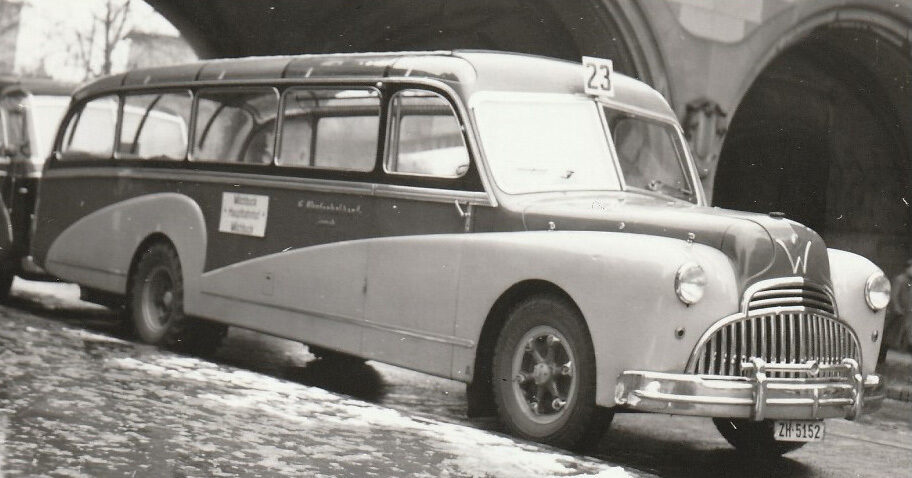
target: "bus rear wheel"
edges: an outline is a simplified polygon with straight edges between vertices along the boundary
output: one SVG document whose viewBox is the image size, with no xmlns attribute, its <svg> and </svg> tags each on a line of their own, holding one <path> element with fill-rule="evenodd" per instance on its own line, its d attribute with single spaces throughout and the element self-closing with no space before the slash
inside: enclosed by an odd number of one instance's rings
<svg viewBox="0 0 912 478">
<path fill-rule="evenodd" d="M 149 344 L 163 346 L 174 350 L 201 355 L 208 355 L 216 350 L 227 333 L 227 326 L 204 321 L 186 316 L 183 309 L 183 277 L 179 258 L 173 247 L 165 243 L 153 243 L 143 251 L 131 277 L 129 295 L 130 324 L 140 340 Z"/>
<path fill-rule="evenodd" d="M 564 448 L 578 449 L 591 446 L 598 441 L 610 422 L 610 415 L 595 405 L 595 354 L 583 319 L 575 306 L 560 296 L 543 295 L 526 299 L 512 309 L 498 338 L 492 363 L 494 395 L 499 417 L 507 430 L 516 436 Z"/>
</svg>

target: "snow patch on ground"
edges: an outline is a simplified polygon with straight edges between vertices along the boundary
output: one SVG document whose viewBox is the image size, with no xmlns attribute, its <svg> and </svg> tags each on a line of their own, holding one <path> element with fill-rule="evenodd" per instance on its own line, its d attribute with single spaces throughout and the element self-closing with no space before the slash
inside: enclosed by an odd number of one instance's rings
<svg viewBox="0 0 912 478">
<path fill-rule="evenodd" d="M 320 389 L 233 367 L 182 356 L 38 319 L 0 317 L 0 379 L 9 398 L 0 398 L 0 418 L 10 419 L 5 468 L 27 475 L 96 476 L 100 474 L 212 476 L 252 475 L 319 476 L 353 476 L 588 477 L 609 478 L 630 476 L 622 469 L 592 458 L 581 457 L 482 430 L 387 408 Z"/>
</svg>

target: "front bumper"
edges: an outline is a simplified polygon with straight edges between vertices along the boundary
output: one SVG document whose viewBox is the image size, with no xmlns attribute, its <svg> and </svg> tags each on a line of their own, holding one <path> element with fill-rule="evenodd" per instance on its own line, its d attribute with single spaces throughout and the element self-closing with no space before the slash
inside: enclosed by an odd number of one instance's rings
<svg viewBox="0 0 912 478">
<path fill-rule="evenodd" d="M 874 374 L 863 377 L 856 361 L 847 358 L 841 364 L 823 365 L 812 362 L 804 364 L 776 364 L 754 359 L 743 364 L 744 377 L 717 376 L 634 371 L 623 372 L 619 377 L 615 397 L 617 405 L 632 410 L 685 415 L 731 418 L 768 419 L 818 419 L 839 417 L 854 419 L 861 413 L 876 410 L 884 399 L 884 384 L 880 376 Z"/>
</svg>

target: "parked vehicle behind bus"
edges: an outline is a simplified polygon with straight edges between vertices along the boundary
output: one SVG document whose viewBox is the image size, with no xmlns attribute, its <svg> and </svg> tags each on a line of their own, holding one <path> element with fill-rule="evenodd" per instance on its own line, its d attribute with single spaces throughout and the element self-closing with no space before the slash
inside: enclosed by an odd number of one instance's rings
<svg viewBox="0 0 912 478">
<path fill-rule="evenodd" d="M 49 155 L 60 121 L 68 106 L 73 85 L 48 80 L 16 78 L 0 78 L 0 181 L 0 227 L 2 231 L 0 242 L 0 299 L 5 298 L 16 274 L 25 274 L 35 278 L 39 276 L 28 260 L 30 227 L 37 190 L 37 186 L 45 160 Z"/>
<path fill-rule="evenodd" d="M 75 93 L 41 186 L 32 252 L 37 263 L 57 277 L 79 283 L 94 301 L 125 304 L 138 335 L 144 342 L 199 351 L 215 347 L 228 326 L 243 327 L 306 343 L 317 350 L 381 361 L 468 383 L 470 414 L 496 411 L 510 433 L 559 446 L 575 446 L 605 428 L 614 410 L 639 411 L 712 417 L 721 433 L 737 448 L 771 457 L 823 438 L 825 418 L 852 418 L 879 405 L 884 389 L 874 370 L 890 285 L 876 265 L 857 255 L 828 248 L 814 231 L 774 214 L 751 214 L 708 207 L 678 122 L 663 96 L 639 81 L 612 73 L 610 61 L 585 58 L 585 65 L 524 55 L 466 51 L 448 52 L 296 56 L 213 61 L 130 72 L 96 81 Z M 104 120 L 85 121 L 103 110 Z"/>
</svg>

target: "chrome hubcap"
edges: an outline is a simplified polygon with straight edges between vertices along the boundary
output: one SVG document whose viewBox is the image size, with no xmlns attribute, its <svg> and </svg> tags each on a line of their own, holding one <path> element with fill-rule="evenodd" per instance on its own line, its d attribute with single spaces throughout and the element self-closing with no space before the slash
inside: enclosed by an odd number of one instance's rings
<svg viewBox="0 0 912 478">
<path fill-rule="evenodd" d="M 551 326 L 537 326 L 524 335 L 514 354 L 513 361 L 513 389 L 515 398 L 528 418 L 539 423 L 550 423 L 561 418 L 576 395 L 577 380 L 574 373 L 574 355 L 563 335 Z"/>
<path fill-rule="evenodd" d="M 159 331 L 167 326 L 171 318 L 172 307 L 174 299 L 174 284 L 169 270 L 163 265 L 152 270 L 144 282 L 142 293 L 142 311 L 143 319 L 148 328 L 154 331 Z"/>
</svg>

